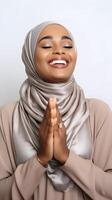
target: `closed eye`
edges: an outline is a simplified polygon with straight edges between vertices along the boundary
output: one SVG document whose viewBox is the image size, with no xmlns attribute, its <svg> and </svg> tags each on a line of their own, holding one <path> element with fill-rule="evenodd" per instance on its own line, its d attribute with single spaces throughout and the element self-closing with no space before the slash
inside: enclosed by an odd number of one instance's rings
<svg viewBox="0 0 112 200">
<path fill-rule="evenodd" d="M 53 47 L 49 46 L 42 46 L 42 48 L 46 49 L 51 48 Z"/>
<path fill-rule="evenodd" d="M 67 46 L 69 45 L 65 46 L 67 45 L 63 46 L 63 48 L 67 48 L 70 49 L 74 47 L 71 45 Z"/>
</svg>

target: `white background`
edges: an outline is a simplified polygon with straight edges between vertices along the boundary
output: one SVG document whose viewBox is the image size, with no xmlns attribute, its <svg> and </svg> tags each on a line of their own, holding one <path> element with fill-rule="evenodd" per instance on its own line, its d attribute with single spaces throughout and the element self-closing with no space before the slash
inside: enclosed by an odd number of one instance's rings
<svg viewBox="0 0 112 200">
<path fill-rule="evenodd" d="M 34 26 L 44 21 L 52 20 L 61 22 L 68 26 L 74 35 L 77 46 L 78 52 L 78 59 L 76 69 L 74 74 L 78 83 L 81 85 L 84 90 L 87 97 L 92 97 L 101 99 L 108 103 L 112 109 L 112 0 L 55 0 L 0 0 L 0 105 L 6 104 L 11 101 L 17 100 L 19 97 L 19 89 L 23 81 L 26 77 L 23 64 L 21 60 L 21 50 L 24 39 L 27 32 Z"/>
</svg>

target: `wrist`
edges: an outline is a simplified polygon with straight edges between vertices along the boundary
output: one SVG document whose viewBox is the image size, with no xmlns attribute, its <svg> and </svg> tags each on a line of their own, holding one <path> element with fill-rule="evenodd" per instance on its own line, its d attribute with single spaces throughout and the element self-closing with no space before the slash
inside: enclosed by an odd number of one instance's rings
<svg viewBox="0 0 112 200">
<path fill-rule="evenodd" d="M 48 165 L 48 161 L 43 160 L 42 158 L 38 156 L 37 159 L 38 161 L 42 166 L 47 168 Z"/>
<path fill-rule="evenodd" d="M 64 165 L 66 162 L 69 156 L 69 150 L 68 150 L 65 155 L 63 155 L 62 159 L 60 161 L 61 165 Z"/>
</svg>

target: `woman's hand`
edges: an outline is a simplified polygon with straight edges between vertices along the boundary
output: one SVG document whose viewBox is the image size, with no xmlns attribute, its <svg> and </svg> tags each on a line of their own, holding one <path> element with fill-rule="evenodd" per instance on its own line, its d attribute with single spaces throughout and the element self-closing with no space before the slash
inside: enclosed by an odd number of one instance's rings
<svg viewBox="0 0 112 200">
<path fill-rule="evenodd" d="M 42 165 L 46 165 L 50 159 L 51 160 L 53 157 L 53 121 L 51 115 L 51 111 L 53 108 L 53 103 L 51 98 L 48 103 L 46 111 L 42 122 L 40 126 L 39 137 L 39 152 L 38 157 Z"/>
<path fill-rule="evenodd" d="M 54 158 L 60 162 L 62 164 L 64 164 L 66 161 L 68 157 L 69 153 L 69 151 L 66 144 L 66 130 L 61 118 L 56 102 L 56 99 L 54 98 L 50 98 L 48 104 L 44 118 L 40 126 L 39 138 L 40 150 L 38 156 L 41 162 L 41 164 L 46 165 L 50 159 Z M 60 126 L 61 124 L 61 128 Z"/>
<path fill-rule="evenodd" d="M 51 118 L 52 116 L 54 120 L 53 127 L 53 154 L 54 158 L 60 162 L 62 164 L 64 164 L 66 161 L 68 157 L 69 153 L 69 151 L 67 147 L 66 140 L 66 130 L 61 118 L 58 108 L 57 103 L 56 105 L 56 101 L 55 99 L 54 107 L 55 108 L 51 110 Z"/>
</svg>

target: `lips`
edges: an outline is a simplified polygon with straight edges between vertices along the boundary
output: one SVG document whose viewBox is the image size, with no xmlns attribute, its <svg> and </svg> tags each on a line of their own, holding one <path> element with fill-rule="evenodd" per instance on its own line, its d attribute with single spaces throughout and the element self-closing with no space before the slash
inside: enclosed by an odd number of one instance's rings
<svg viewBox="0 0 112 200">
<path fill-rule="evenodd" d="M 67 66 L 69 62 L 68 60 L 64 59 L 53 59 L 48 62 L 50 66 L 60 68 L 68 67 Z"/>
</svg>

